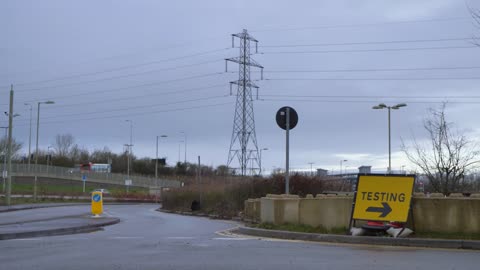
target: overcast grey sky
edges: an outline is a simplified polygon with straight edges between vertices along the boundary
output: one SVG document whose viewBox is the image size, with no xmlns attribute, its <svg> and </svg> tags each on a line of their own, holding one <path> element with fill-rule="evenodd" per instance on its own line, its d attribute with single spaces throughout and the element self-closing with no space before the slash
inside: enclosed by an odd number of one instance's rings
<svg viewBox="0 0 480 270">
<path fill-rule="evenodd" d="M 388 165 L 387 111 L 371 110 L 372 106 L 382 102 L 388 105 L 405 102 L 408 106 L 392 113 L 392 132 L 393 170 L 409 164 L 400 150 L 400 139 L 423 138 L 422 121 L 430 107 L 439 106 L 441 101 L 448 101 L 448 119 L 474 138 L 478 137 L 480 125 L 478 120 L 480 97 L 478 93 L 480 49 L 472 45 L 472 37 L 480 34 L 469 14 L 467 4 L 480 9 L 476 1 L 445 0 L 363 1 L 350 0 L 310 1 L 104 1 L 84 0 L 80 1 L 48 0 L 41 1 L 3 0 L 0 6 L 0 110 L 8 111 L 8 89 L 13 83 L 15 92 L 15 112 L 22 115 L 15 119 L 14 136 L 28 146 L 29 111 L 23 103 L 54 100 L 55 105 L 42 105 L 41 116 L 40 147 L 45 148 L 52 143 L 56 134 L 72 133 L 78 144 L 91 150 L 105 146 L 118 153 L 129 140 L 130 126 L 126 119 L 133 120 L 133 152 L 140 157 L 155 157 L 155 136 L 165 134 L 169 137 L 160 141 L 160 152 L 171 164 L 178 160 L 179 141 L 183 139 L 182 130 L 187 134 L 187 160 L 194 162 L 199 154 L 203 163 L 215 166 L 226 163 L 232 130 L 235 96 L 229 96 L 229 82 L 237 78 L 236 67 L 231 63 L 228 74 L 224 72 L 224 58 L 239 56 L 238 48 L 231 49 L 231 34 L 247 29 L 259 42 L 259 54 L 251 56 L 264 66 L 265 80 L 256 82 L 260 87 L 260 99 L 254 102 L 257 139 L 260 148 L 269 148 L 263 154 L 263 167 L 267 170 L 284 166 L 284 133 L 275 125 L 274 116 L 279 107 L 288 105 L 296 109 L 300 118 L 298 126 L 291 132 L 291 164 L 294 169 L 310 168 L 309 162 L 315 162 L 314 167 L 338 170 L 340 160 L 347 159 L 344 165 L 351 169 L 365 164 L 384 171 Z M 0 125 L 5 126 L 8 119 L 2 114 Z M 252 71 L 252 78 L 259 79 L 259 73 Z"/>
</svg>

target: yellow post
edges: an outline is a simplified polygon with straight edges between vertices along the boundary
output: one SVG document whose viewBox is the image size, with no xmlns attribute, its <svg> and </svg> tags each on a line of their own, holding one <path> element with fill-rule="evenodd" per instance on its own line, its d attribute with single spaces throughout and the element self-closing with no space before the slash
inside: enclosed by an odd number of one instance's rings
<svg viewBox="0 0 480 270">
<path fill-rule="evenodd" d="M 91 203 L 91 211 L 93 215 L 98 216 L 103 213 L 103 197 L 102 192 L 101 192 L 95 191 L 97 192 L 92 192 Z"/>
</svg>

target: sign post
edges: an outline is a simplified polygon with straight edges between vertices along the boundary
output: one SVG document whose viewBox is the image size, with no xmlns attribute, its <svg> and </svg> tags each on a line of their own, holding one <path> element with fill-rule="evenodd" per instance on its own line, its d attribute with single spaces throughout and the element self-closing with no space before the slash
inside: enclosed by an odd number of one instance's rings
<svg viewBox="0 0 480 270">
<path fill-rule="evenodd" d="M 379 221 L 392 221 L 406 223 L 411 209 L 411 201 L 415 180 L 415 175 L 378 175 L 371 174 L 367 175 L 358 175 L 357 188 L 355 194 L 354 202 L 352 206 L 352 213 L 350 223 L 350 229 L 352 226 L 352 221 L 358 220 Z"/>
<path fill-rule="evenodd" d="M 103 196 L 102 192 L 94 191 L 96 192 L 92 192 L 91 199 L 91 211 L 94 216 L 97 217 L 101 214 L 103 213 Z"/>
<path fill-rule="evenodd" d="M 128 195 L 129 190 L 129 186 L 133 185 L 132 184 L 132 180 L 130 179 L 126 179 L 125 181 L 126 191 Z"/>
<path fill-rule="evenodd" d="M 286 131 L 286 153 L 285 186 L 285 194 L 289 194 L 289 133 L 290 129 L 292 129 L 297 125 L 298 121 L 298 115 L 294 109 L 290 107 L 286 106 L 281 108 L 277 111 L 276 117 L 276 121 L 278 126 Z"/>
<path fill-rule="evenodd" d="M 87 177 L 84 173 L 82 176 L 83 188 L 83 193 L 85 193 L 86 185 Z"/>
</svg>

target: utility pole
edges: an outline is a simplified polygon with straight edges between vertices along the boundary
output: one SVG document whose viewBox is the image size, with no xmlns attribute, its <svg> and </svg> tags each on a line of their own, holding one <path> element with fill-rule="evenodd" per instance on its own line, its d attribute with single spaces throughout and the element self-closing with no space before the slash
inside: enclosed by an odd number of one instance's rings
<svg viewBox="0 0 480 270">
<path fill-rule="evenodd" d="M 7 161 L 8 135 L 8 127 L 0 127 L 1 128 L 5 129 L 4 142 L 4 150 L 3 148 L 4 157 L 3 161 L 4 161 L 2 172 L 3 186 L 3 193 L 5 193 L 6 187 L 7 169 Z"/>
<path fill-rule="evenodd" d="M 234 47 L 234 38 L 240 38 L 240 57 L 226 59 L 226 72 L 228 61 L 239 64 L 239 79 L 230 83 L 230 93 L 232 96 L 232 85 L 237 84 L 236 103 L 233 128 L 227 164 L 228 168 L 236 157 L 237 158 L 242 176 L 246 175 L 248 162 L 251 160 L 252 164 L 251 174 L 255 176 L 257 168 L 260 172 L 260 159 L 256 136 L 253 105 L 252 88 L 256 88 L 258 97 L 258 86 L 253 83 L 250 79 L 250 66 L 261 68 L 263 78 L 263 67 L 250 57 L 250 41 L 255 43 L 256 52 L 258 52 L 257 40 L 248 34 L 247 30 L 244 29 L 242 33 L 232 34 L 232 47 Z M 253 163 L 258 167 L 254 168 Z"/>
<path fill-rule="evenodd" d="M 30 116 L 29 133 L 29 139 L 28 156 L 28 170 L 30 173 L 31 157 L 31 145 L 32 127 L 32 113 L 33 107 L 31 103 L 25 103 L 25 105 L 29 105 L 30 107 Z"/>
<path fill-rule="evenodd" d="M 201 205 L 202 200 L 202 194 L 201 177 L 201 160 L 200 156 L 198 156 L 198 160 L 197 175 L 197 185 L 199 189 L 199 202 L 201 206 L 202 204 Z"/>
<path fill-rule="evenodd" d="M 12 140 L 13 118 L 13 102 L 14 98 L 13 85 L 11 85 L 10 95 L 9 112 L 8 138 L 8 142 L 7 157 L 8 168 L 7 173 L 8 173 L 6 191 L 5 202 L 8 207 L 11 203 L 11 199 L 12 171 L 11 157 L 12 151 Z"/>
</svg>

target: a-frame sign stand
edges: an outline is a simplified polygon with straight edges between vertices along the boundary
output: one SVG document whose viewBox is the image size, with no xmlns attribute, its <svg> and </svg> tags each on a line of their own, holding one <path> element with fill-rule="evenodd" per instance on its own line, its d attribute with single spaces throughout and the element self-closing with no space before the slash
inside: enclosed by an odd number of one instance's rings
<svg viewBox="0 0 480 270">
<path fill-rule="evenodd" d="M 415 175 L 376 174 L 359 174 L 357 177 L 357 183 L 352 204 L 352 208 L 350 217 L 348 234 L 352 227 L 356 227 L 356 220 L 388 222 L 393 222 L 404 223 L 399 235 L 404 231 L 405 225 L 410 218 L 414 230 L 413 203 L 412 199 L 413 195 L 415 180 Z"/>
</svg>

